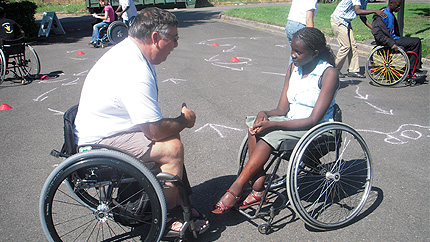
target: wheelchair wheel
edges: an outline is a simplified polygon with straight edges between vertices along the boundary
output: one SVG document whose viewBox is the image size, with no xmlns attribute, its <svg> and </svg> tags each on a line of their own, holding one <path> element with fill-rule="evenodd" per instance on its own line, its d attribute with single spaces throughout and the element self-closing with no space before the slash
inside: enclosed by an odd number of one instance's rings
<svg viewBox="0 0 430 242">
<path fill-rule="evenodd" d="M 5 78 L 7 65 L 5 56 L 3 51 L 0 48 L 0 86 L 3 83 Z"/>
<path fill-rule="evenodd" d="M 382 46 L 378 46 L 372 50 L 367 59 L 366 66 L 366 71 L 368 76 L 372 82 L 378 85 L 385 86 L 391 86 L 395 85 L 399 83 L 407 78 L 409 71 L 410 66 L 408 56 L 401 48 L 395 53 L 391 48 Z"/>
<path fill-rule="evenodd" d="M 163 191 L 157 179 L 141 162 L 134 158 L 120 152 L 109 150 L 93 150 L 74 155 L 62 162 L 49 176 L 42 190 L 40 201 L 40 217 L 43 229 L 49 241 L 133 241 L 137 240 L 146 241 L 160 241 L 164 231 L 167 211 Z"/>
<path fill-rule="evenodd" d="M 23 56 L 17 61 L 19 61 L 18 66 L 21 68 L 23 76 L 24 77 L 36 78 L 36 76 L 40 74 L 40 63 L 39 58 L 37 54 L 33 48 L 28 44 L 26 44 L 25 47 L 25 51 Z"/>
<path fill-rule="evenodd" d="M 248 135 L 246 135 L 243 140 L 238 154 L 238 159 L 239 167 L 238 171 L 237 176 L 239 176 L 249 159 L 248 148 Z M 286 183 L 287 165 L 285 164 L 285 160 L 283 160 L 280 165 L 272 182 L 270 188 L 274 189 L 284 185 Z M 276 158 L 277 158 L 273 153 L 269 158 L 265 165 L 264 171 L 265 169 L 266 173 L 266 186 L 269 181 L 268 180 L 274 169 L 274 163 L 276 162 Z M 250 184 L 251 186 L 251 181 Z"/>
<path fill-rule="evenodd" d="M 108 28 L 107 33 L 109 41 L 115 44 L 117 44 L 123 40 L 128 37 L 128 29 L 126 25 L 121 21 L 116 21 L 112 23 L 111 23 Z"/>
<path fill-rule="evenodd" d="M 316 126 L 305 134 L 296 146 L 291 156 L 288 172 L 287 192 L 292 205 L 297 214 L 305 223 L 314 228 L 324 230 L 342 227 L 352 220 L 362 210 L 371 189 L 372 177 L 370 152 L 363 138 L 352 128 L 345 124 L 337 122 L 327 122 Z"/>
</svg>

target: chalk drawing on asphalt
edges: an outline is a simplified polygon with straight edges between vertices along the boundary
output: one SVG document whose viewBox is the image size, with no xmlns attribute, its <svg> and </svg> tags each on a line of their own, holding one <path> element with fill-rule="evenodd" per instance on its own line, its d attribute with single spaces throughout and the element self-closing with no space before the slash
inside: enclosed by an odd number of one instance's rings
<svg viewBox="0 0 430 242">
<path fill-rule="evenodd" d="M 395 145 L 400 145 L 408 143 L 411 141 L 415 141 L 421 138 L 425 137 L 430 138 L 430 126 L 426 126 L 415 124 L 402 124 L 396 131 L 392 132 L 386 132 L 371 130 L 361 129 L 357 129 L 357 131 L 362 132 L 367 132 L 385 135 L 384 141 L 387 143 Z M 425 133 L 423 135 L 423 132 L 427 132 Z"/>
<path fill-rule="evenodd" d="M 222 125 L 215 124 L 209 123 L 208 123 L 194 131 L 196 132 L 200 132 L 205 129 L 211 129 L 215 131 L 221 138 L 225 138 L 225 136 L 224 131 L 222 133 L 221 130 L 228 130 L 238 131 L 242 131 L 242 129 L 235 128 Z"/>
</svg>

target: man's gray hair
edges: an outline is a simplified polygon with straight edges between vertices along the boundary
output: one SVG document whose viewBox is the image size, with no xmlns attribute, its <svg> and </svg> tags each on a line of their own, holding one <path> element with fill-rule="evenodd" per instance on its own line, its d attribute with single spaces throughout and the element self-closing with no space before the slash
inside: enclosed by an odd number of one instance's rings
<svg viewBox="0 0 430 242">
<path fill-rule="evenodd" d="M 178 21 L 175 15 L 168 11 L 155 7 L 149 7 L 151 8 L 146 8 L 140 11 L 139 12 L 129 30 L 129 36 L 130 36 L 144 42 L 150 38 L 153 31 L 158 32 L 165 37 L 168 34 L 172 27 L 178 27 Z"/>
</svg>

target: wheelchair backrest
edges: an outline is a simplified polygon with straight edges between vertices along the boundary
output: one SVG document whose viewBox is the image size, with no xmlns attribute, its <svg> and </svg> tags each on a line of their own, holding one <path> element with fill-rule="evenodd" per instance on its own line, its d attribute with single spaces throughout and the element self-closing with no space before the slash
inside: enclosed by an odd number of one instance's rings
<svg viewBox="0 0 430 242">
<path fill-rule="evenodd" d="M 63 128 L 64 132 L 64 143 L 61 150 L 61 153 L 68 155 L 72 155 L 76 153 L 77 153 L 77 146 L 75 142 L 75 138 L 74 129 L 75 126 L 74 123 L 78 109 L 78 105 L 74 105 L 65 112 L 63 116 L 64 126 Z"/>
<path fill-rule="evenodd" d="M 25 43 L 22 37 L 21 39 L 11 40 L 7 40 L 1 39 L 0 42 L 1 48 L 5 55 L 7 57 L 11 55 L 21 54 L 25 52 Z"/>
<path fill-rule="evenodd" d="M 339 106 L 337 106 L 339 105 L 335 103 L 334 105 L 334 109 L 333 116 L 334 121 L 341 122 L 342 122 L 342 112 Z"/>
</svg>

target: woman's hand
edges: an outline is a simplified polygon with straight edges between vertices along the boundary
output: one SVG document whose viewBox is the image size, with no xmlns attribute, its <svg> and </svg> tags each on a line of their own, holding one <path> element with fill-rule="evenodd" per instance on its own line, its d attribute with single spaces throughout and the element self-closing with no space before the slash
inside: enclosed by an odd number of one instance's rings
<svg viewBox="0 0 430 242">
<path fill-rule="evenodd" d="M 263 134 L 269 130 L 270 129 L 271 129 L 273 122 L 268 120 L 269 119 L 266 119 L 259 122 L 254 122 L 253 126 L 250 128 L 249 129 L 249 133 L 252 135 L 258 135 Z"/>
<path fill-rule="evenodd" d="M 261 128 L 261 122 L 268 120 L 268 116 L 265 111 L 260 111 L 257 115 L 253 125 L 250 129 L 249 127 L 249 133 L 252 135 L 256 135 Z"/>
</svg>

